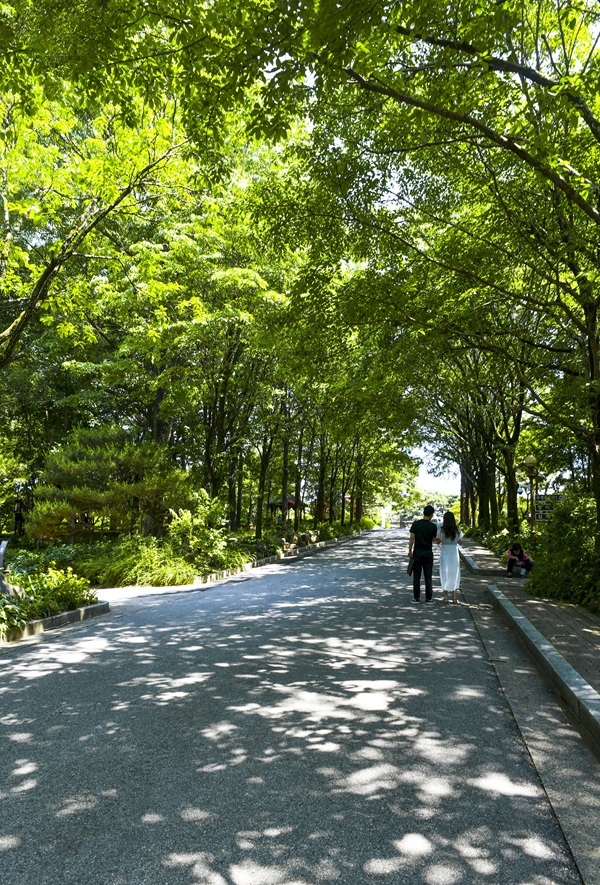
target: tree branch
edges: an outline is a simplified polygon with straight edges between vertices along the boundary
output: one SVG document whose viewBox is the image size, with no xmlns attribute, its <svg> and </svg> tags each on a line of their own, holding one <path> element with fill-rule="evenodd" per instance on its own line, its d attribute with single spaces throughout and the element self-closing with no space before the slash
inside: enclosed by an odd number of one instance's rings
<svg viewBox="0 0 600 885">
<path fill-rule="evenodd" d="M 483 134 L 491 142 L 512 153 L 545 178 L 553 183 L 596 224 L 600 224 L 600 212 L 554 170 L 523 148 L 511 137 L 500 134 L 485 124 L 467 114 L 460 113 L 435 105 L 394 89 L 376 81 L 366 79 L 352 68 L 348 67 L 343 69 L 345 73 L 367 91 L 387 96 L 395 101 L 427 112 L 435 116 L 451 120 L 468 126 Z"/>
<path fill-rule="evenodd" d="M 77 254 L 78 248 L 89 234 L 95 228 L 129 196 L 146 176 L 182 146 L 183 142 L 166 151 L 134 174 L 112 202 L 102 207 L 93 200 L 63 241 L 55 254 L 48 261 L 36 283 L 26 305 L 19 315 L 0 335 L 0 369 L 15 359 L 14 351 L 26 327 L 39 306 L 48 296 L 54 280 L 71 257 Z"/>
<path fill-rule="evenodd" d="M 549 90 L 554 89 L 559 89 L 569 102 L 579 109 L 582 117 L 588 126 L 595 139 L 600 143 L 600 122 L 596 117 L 581 95 L 570 87 L 565 89 L 563 84 L 558 80 L 548 78 L 532 67 L 492 56 L 478 49 L 470 43 L 441 39 L 417 34 L 406 27 L 398 26 L 396 30 L 404 35 L 432 46 L 447 49 L 451 49 L 471 55 L 476 57 L 491 70 L 507 73 L 513 73 L 524 79 Z"/>
</svg>

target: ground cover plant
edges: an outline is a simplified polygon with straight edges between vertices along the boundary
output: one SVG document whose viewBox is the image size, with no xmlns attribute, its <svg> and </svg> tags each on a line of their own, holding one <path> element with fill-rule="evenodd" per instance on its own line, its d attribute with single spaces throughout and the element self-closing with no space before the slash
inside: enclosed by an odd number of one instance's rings
<svg viewBox="0 0 600 885">
<path fill-rule="evenodd" d="M 292 548 L 300 544 L 298 535 L 289 528 L 283 539 L 281 527 L 274 523 L 259 543 L 251 530 L 229 534 L 224 526 L 208 527 L 205 519 L 187 511 L 173 513 L 169 530 L 165 538 L 135 535 L 128 537 L 76 544 L 52 543 L 35 549 L 24 547 L 14 549 L 7 558 L 11 582 L 21 588 L 22 594 L 14 610 L 4 605 L 3 619 L 10 626 L 17 626 L 19 619 L 30 620 L 97 602 L 96 588 L 131 586 L 172 586 L 192 583 L 199 577 L 229 569 L 238 570 L 248 563 L 282 552 L 283 547 Z M 308 521 L 300 526 L 311 540 L 326 540 L 351 534 L 358 529 L 372 529 L 375 523 L 366 516 L 358 526 L 342 525 L 338 522 L 320 524 L 317 530 L 310 529 Z"/>
<path fill-rule="evenodd" d="M 26 625 L 26 619 L 17 603 L 8 599 L 0 598 L 0 639 L 4 639 L 7 633 L 12 630 L 20 630 Z"/>
<path fill-rule="evenodd" d="M 98 599 L 96 592 L 90 588 L 90 583 L 86 578 L 76 575 L 70 566 L 63 570 L 52 565 L 45 570 L 35 567 L 29 571 L 20 571 L 11 576 L 18 588 L 15 596 L 0 598 L 0 638 L 4 638 L 9 631 L 22 629 L 27 622 L 48 617 L 97 603 Z"/>
</svg>

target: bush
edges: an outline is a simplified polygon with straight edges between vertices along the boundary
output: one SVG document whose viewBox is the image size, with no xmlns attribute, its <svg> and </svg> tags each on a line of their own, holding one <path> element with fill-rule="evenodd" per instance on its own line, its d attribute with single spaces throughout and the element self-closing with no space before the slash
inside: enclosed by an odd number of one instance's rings
<svg viewBox="0 0 600 885">
<path fill-rule="evenodd" d="M 0 597 L 0 639 L 4 639 L 7 632 L 12 629 L 22 630 L 25 625 L 26 619 L 21 611 L 20 606 L 16 602 Z"/>
<path fill-rule="evenodd" d="M 5 557 L 5 561 L 11 572 L 18 575 L 28 574 L 39 571 L 46 571 L 51 564 L 63 569 L 74 567 L 81 559 L 86 549 L 95 545 L 75 545 L 58 543 L 49 545 L 45 548 L 37 550 L 20 549 L 11 551 L 9 546 Z"/>
<path fill-rule="evenodd" d="M 193 496 L 192 508 L 171 512 L 166 537 L 162 538 L 135 536 L 110 540 L 103 539 L 76 544 L 53 543 L 40 550 L 14 550 L 7 560 L 18 584 L 19 577 L 47 571 L 50 565 L 54 568 L 72 569 L 96 587 L 143 585 L 163 586 L 192 583 L 196 576 L 227 569 L 238 569 L 248 562 L 280 552 L 284 526 L 272 526 L 259 542 L 247 532 L 232 538 L 223 525 L 223 506 L 215 499 L 211 499 L 204 491 Z M 376 524 L 366 516 L 359 524 L 323 523 L 318 528 L 319 540 L 326 540 L 353 534 L 358 528 L 371 529 Z M 304 521 L 298 533 L 305 529 L 312 533 L 312 522 Z"/>
<path fill-rule="evenodd" d="M 165 586 L 192 583 L 198 573 L 194 564 L 175 552 L 170 545 L 151 537 L 135 536 L 112 543 L 97 551 L 96 555 L 88 554 L 81 564 L 81 570 L 94 577 L 99 587 L 115 587 L 136 585 L 151 586 Z"/>
<path fill-rule="evenodd" d="M 324 541 L 333 539 L 339 536 L 338 535 L 335 523 L 325 522 L 327 523 L 320 523 L 317 528 L 318 535 L 319 537 L 319 541 Z"/>
<path fill-rule="evenodd" d="M 583 605 L 595 610 L 600 607 L 600 579 L 598 579 L 594 552 L 595 514 L 595 503 L 592 496 L 578 493 L 565 493 L 562 501 L 555 506 L 552 521 L 538 526 L 535 541 L 531 536 L 529 527 L 523 526 L 520 536 L 511 534 L 506 527 L 495 533 L 472 527 L 466 531 L 467 536 L 479 542 L 505 560 L 506 551 L 513 541 L 519 541 L 525 550 L 534 559 L 535 565 L 527 580 L 527 590 L 537 596 L 548 597 Z"/>
<path fill-rule="evenodd" d="M 319 541 L 326 541 L 351 535 L 357 532 L 360 528 L 369 529 L 374 527 L 375 523 L 367 517 L 364 517 L 359 524 L 355 523 L 346 523 L 342 525 L 340 520 L 336 520 L 332 522 L 319 523 L 316 530 L 312 527 L 312 521 L 306 531 L 309 535 L 313 532 L 317 532 Z"/>
<path fill-rule="evenodd" d="M 598 578 L 594 550 L 594 538 L 596 518 L 595 503 L 592 495 L 565 494 L 562 501 L 555 506 L 552 520 L 541 530 L 535 560 L 535 566 L 528 581 L 528 590 L 537 595 L 555 597 L 563 600 L 596 608 L 600 605 L 600 582 Z"/>
<path fill-rule="evenodd" d="M 69 566 L 65 571 L 51 566 L 47 571 L 35 570 L 28 573 L 21 572 L 17 578 L 21 591 L 17 597 L 0 600 L 0 637 L 4 637 L 9 629 L 22 629 L 26 622 L 51 616 L 97 603 L 98 599 L 96 595 L 90 588 L 88 580 L 75 574 Z"/>
<path fill-rule="evenodd" d="M 281 543 L 281 539 L 283 536 L 283 532 L 277 533 L 270 530 L 263 532 L 260 540 L 254 538 L 253 543 L 255 554 L 253 559 L 261 559 L 280 554 L 282 550 Z"/>
<path fill-rule="evenodd" d="M 480 543 L 498 556 L 503 559 L 508 548 L 513 541 L 519 540 L 525 549 L 530 553 L 531 547 L 528 538 L 520 537 L 515 534 L 510 532 L 508 528 L 504 527 L 497 532 L 492 532 L 488 530 L 483 530 L 477 527 L 471 527 L 465 531 L 465 535 Z"/>
<path fill-rule="evenodd" d="M 19 583 L 23 593 L 18 603 L 22 614 L 27 621 L 51 616 L 62 612 L 74 610 L 81 607 L 97 603 L 98 597 L 90 588 L 89 582 L 86 578 L 76 575 L 70 567 L 64 570 L 51 567 L 45 572 L 35 572 L 22 578 Z"/>
<path fill-rule="evenodd" d="M 196 565 L 196 573 L 226 568 L 232 560 L 236 558 L 237 551 L 228 551 L 225 530 L 221 528 L 222 514 L 221 504 L 204 496 L 199 498 L 194 511 L 186 510 L 171 513 L 171 521 L 168 531 L 168 541 L 173 553 Z"/>
</svg>

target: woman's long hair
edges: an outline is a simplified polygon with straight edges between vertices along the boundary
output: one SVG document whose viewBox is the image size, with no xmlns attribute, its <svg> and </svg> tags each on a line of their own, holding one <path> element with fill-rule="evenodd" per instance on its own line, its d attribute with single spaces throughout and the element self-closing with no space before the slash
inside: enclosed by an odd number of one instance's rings
<svg viewBox="0 0 600 885">
<path fill-rule="evenodd" d="M 455 517 L 451 511 L 448 511 L 443 514 L 442 531 L 447 538 L 454 540 L 459 532 Z"/>
</svg>

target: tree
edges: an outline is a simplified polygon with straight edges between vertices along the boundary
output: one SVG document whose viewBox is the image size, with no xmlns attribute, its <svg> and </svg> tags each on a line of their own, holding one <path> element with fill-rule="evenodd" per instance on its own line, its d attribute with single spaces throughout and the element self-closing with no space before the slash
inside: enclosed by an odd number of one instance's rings
<svg viewBox="0 0 600 885">
<path fill-rule="evenodd" d="M 64 444 L 49 455 L 36 494 L 36 506 L 28 522 L 27 532 L 33 538 L 84 538 L 94 532 L 161 536 L 168 511 L 188 507 L 193 495 L 184 472 L 172 464 L 164 447 L 151 442 L 141 443 L 131 439 L 125 431 L 114 427 L 75 432 Z"/>
<path fill-rule="evenodd" d="M 89 257 L 81 251 L 86 240 L 116 211 L 141 211 L 152 177 L 176 151 L 173 142 L 171 125 L 164 113 L 152 120 L 150 128 L 134 130 L 127 128 L 115 107 L 91 110 L 80 96 L 74 95 L 70 104 L 42 103 L 24 109 L 18 95 L 8 92 L 1 101 L 2 135 L 0 142 L 0 184 L 3 208 L 1 220 L 0 289 L 1 296 L 0 369 L 21 356 L 19 349 L 25 330 L 50 297 L 61 274 L 74 263 L 84 264 Z"/>
</svg>

